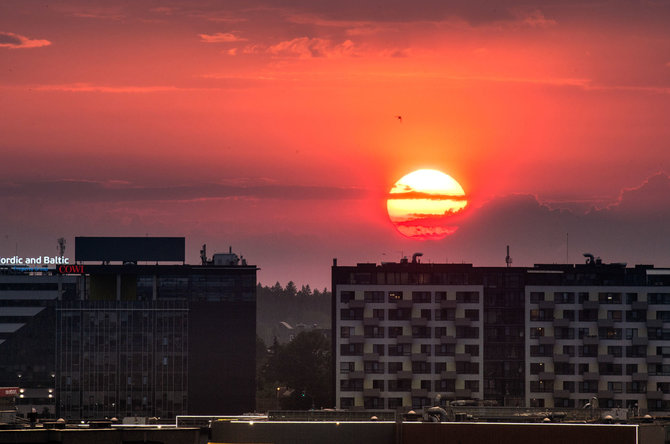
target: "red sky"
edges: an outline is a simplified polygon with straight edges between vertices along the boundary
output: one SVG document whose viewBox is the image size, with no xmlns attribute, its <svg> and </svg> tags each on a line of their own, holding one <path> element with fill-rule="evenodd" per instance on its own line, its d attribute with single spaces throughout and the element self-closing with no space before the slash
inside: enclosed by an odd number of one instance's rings
<svg viewBox="0 0 670 444">
<path fill-rule="evenodd" d="M 510 243 L 516 265 L 566 261 L 566 233 L 570 233 L 568 260 L 578 263 L 586 250 L 608 261 L 647 262 L 670 267 L 667 218 L 670 199 L 670 47 L 670 3 L 665 1 L 539 2 L 444 1 L 131 1 L 0 1 L 0 256 L 54 254 L 57 238 L 79 235 L 186 235 L 188 259 L 195 263 L 202 242 L 212 251 L 232 248 L 262 268 L 258 278 L 264 285 L 291 280 L 320 287 L 329 286 L 329 267 L 334 256 L 342 263 L 389 260 L 423 250 L 424 260 L 470 262 L 479 265 L 504 265 L 504 246 Z M 396 179 L 418 168 L 440 169 L 460 181 L 472 204 L 457 233 L 441 241 L 419 242 L 402 238 L 388 220 L 384 199 Z"/>
</svg>

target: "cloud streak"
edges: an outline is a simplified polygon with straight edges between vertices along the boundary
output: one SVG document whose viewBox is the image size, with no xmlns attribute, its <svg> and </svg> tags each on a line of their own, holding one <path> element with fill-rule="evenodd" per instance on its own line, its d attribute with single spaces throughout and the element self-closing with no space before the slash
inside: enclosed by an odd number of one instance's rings
<svg viewBox="0 0 670 444">
<path fill-rule="evenodd" d="M 0 198 L 22 198 L 72 202 L 127 202 L 150 201 L 194 201 L 212 199 L 229 199 L 233 198 L 287 200 L 343 200 L 360 199 L 364 197 L 365 191 L 358 188 L 264 184 L 250 184 L 246 185 L 210 183 L 190 185 L 155 187 L 131 185 L 117 182 L 105 182 L 78 180 L 60 180 L 56 181 L 0 184 Z"/>
<path fill-rule="evenodd" d="M 199 34 L 201 41 L 207 43 L 229 43 L 236 42 L 245 41 L 248 39 L 239 37 L 232 33 L 223 33 L 219 32 L 214 34 Z"/>
<path fill-rule="evenodd" d="M 8 32 L 0 32 L 0 48 L 19 49 L 36 48 L 48 46 L 52 44 L 50 41 L 42 39 L 32 39 L 16 33 Z"/>
</svg>

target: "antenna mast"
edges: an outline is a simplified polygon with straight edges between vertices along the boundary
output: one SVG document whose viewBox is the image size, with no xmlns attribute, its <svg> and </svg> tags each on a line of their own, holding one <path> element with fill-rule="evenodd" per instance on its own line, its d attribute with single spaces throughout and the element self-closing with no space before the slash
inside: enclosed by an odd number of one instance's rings
<svg viewBox="0 0 670 444">
<path fill-rule="evenodd" d="M 507 254 L 505 260 L 507 268 L 511 267 L 512 262 L 512 258 L 510 256 L 510 248 L 508 244 L 507 246 Z"/>
</svg>

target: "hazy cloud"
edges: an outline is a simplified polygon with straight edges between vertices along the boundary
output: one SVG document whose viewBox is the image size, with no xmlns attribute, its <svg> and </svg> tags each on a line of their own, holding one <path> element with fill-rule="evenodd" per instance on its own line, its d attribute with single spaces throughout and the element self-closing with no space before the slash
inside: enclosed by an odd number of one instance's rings
<svg viewBox="0 0 670 444">
<path fill-rule="evenodd" d="M 266 183 L 240 185 L 211 183 L 191 185 L 156 187 L 135 186 L 120 182 L 105 182 L 74 180 L 60 180 L 45 182 L 8 183 L 0 186 L 0 197 L 39 199 L 58 201 L 117 202 L 150 201 L 191 201 L 207 199 L 237 198 L 294 200 L 306 200 L 315 199 L 322 200 L 359 199 L 363 197 L 364 191 L 357 188 L 264 184 Z"/>
<path fill-rule="evenodd" d="M 0 32 L 0 47 L 10 48 L 11 49 L 34 48 L 47 46 L 51 45 L 51 42 L 47 40 L 31 39 L 22 35 L 17 34 L 10 32 Z"/>
<path fill-rule="evenodd" d="M 219 33 L 212 34 L 199 34 L 202 42 L 209 43 L 227 43 L 244 41 L 248 40 L 237 36 L 232 33 Z"/>
</svg>

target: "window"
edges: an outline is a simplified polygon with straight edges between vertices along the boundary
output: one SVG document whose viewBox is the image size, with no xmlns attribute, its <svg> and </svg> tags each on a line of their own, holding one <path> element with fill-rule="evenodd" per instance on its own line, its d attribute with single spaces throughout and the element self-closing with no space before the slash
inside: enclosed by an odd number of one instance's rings
<svg viewBox="0 0 670 444">
<path fill-rule="evenodd" d="M 626 375 L 631 375 L 638 372 L 638 365 L 636 364 L 626 364 Z"/>
<path fill-rule="evenodd" d="M 540 302 L 545 300 L 545 297 L 544 292 L 531 292 L 530 295 L 530 303 L 534 303 L 536 304 Z"/>
<path fill-rule="evenodd" d="M 608 346 L 607 349 L 608 355 L 610 355 L 616 357 L 622 357 L 623 353 L 622 352 L 622 346 Z"/>
<path fill-rule="evenodd" d="M 403 299 L 403 292 L 401 291 L 390 291 L 388 294 L 388 302 L 396 302 Z"/>
<path fill-rule="evenodd" d="M 410 320 L 411 316 L 411 309 L 405 308 L 399 308 L 397 309 L 389 309 L 389 320 Z"/>
<path fill-rule="evenodd" d="M 456 337 L 459 338 L 475 339 L 479 338 L 479 328 L 475 327 L 471 327 L 457 326 L 456 329 Z"/>
<path fill-rule="evenodd" d="M 530 312 L 530 321 L 552 321 L 554 317 L 553 314 L 553 309 L 531 309 Z"/>
<path fill-rule="evenodd" d="M 471 321 L 478 321 L 479 319 L 479 310 L 475 309 L 466 309 L 464 313 L 466 319 L 468 319 Z"/>
<path fill-rule="evenodd" d="M 389 362 L 388 365 L 388 373 L 390 374 L 394 374 L 403 370 L 403 363 L 401 362 Z"/>
<path fill-rule="evenodd" d="M 412 372 L 416 374 L 427 374 L 431 373 L 431 364 L 425 361 L 412 361 Z"/>
<path fill-rule="evenodd" d="M 630 340 L 634 338 L 638 337 L 638 329 L 636 328 L 626 328 L 625 331 L 626 339 Z"/>
<path fill-rule="evenodd" d="M 384 327 L 374 326 L 365 326 L 364 329 L 364 334 L 365 338 L 383 338 L 384 336 Z"/>
<path fill-rule="evenodd" d="M 431 344 L 421 344 L 421 345 L 420 349 L 422 354 L 426 354 L 427 356 L 431 356 L 432 352 L 432 348 Z"/>
<path fill-rule="evenodd" d="M 584 302 L 589 300 L 589 293 L 587 292 L 579 292 L 578 295 L 578 302 L 581 304 L 585 303 Z"/>
<path fill-rule="evenodd" d="M 355 298 L 355 294 L 354 291 L 341 291 L 340 294 L 340 302 L 343 303 L 347 303 Z"/>
<path fill-rule="evenodd" d="M 531 345 L 530 350 L 530 356 L 533 357 L 549 357 L 553 355 L 553 346 L 543 345 Z"/>
<path fill-rule="evenodd" d="M 469 390 L 472 392 L 479 392 L 479 381 L 477 380 L 465 380 L 464 383 L 465 389 Z"/>
<path fill-rule="evenodd" d="M 555 328 L 555 332 L 554 332 L 556 339 L 574 339 L 575 335 L 575 329 L 571 328 L 563 327 L 558 327 L 560 328 Z"/>
<path fill-rule="evenodd" d="M 473 344 L 465 344 L 464 349 L 465 353 L 469 354 L 472 356 L 479 356 L 479 345 Z"/>
<path fill-rule="evenodd" d="M 343 391 L 363 391 L 363 379 L 341 379 L 340 382 L 340 389 Z"/>
<path fill-rule="evenodd" d="M 544 372 L 544 363 L 531 363 L 530 366 L 530 374 L 533 375 L 537 375 L 541 372 Z"/>
<path fill-rule="evenodd" d="M 536 339 L 544 336 L 544 328 L 539 327 L 537 328 L 531 328 L 530 331 L 530 338 Z"/>
<path fill-rule="evenodd" d="M 364 364 L 364 369 L 365 373 L 384 373 L 384 363 L 381 363 L 377 361 L 365 361 Z"/>
<path fill-rule="evenodd" d="M 395 344 L 392 344 L 388 345 L 388 350 L 389 356 L 409 356 L 411 353 L 411 344 L 401 344 L 393 345 Z"/>
<path fill-rule="evenodd" d="M 458 374 L 477 374 L 479 371 L 479 363 L 475 362 L 471 362 L 457 361 L 456 364 L 456 370 Z"/>
<path fill-rule="evenodd" d="M 447 299 L 446 298 L 447 293 L 443 291 L 438 291 L 436 292 L 435 293 L 435 302 L 439 302 Z"/>
<path fill-rule="evenodd" d="M 439 345 L 435 345 L 435 355 L 438 356 L 454 356 L 455 354 L 455 344 L 437 344 Z"/>
<path fill-rule="evenodd" d="M 373 309 L 373 318 L 379 320 L 385 320 L 385 314 L 384 309 Z"/>
<path fill-rule="evenodd" d="M 412 336 L 415 338 L 430 338 L 430 336 L 431 328 L 426 326 L 413 326 L 412 329 Z"/>
<path fill-rule="evenodd" d="M 615 322 L 619 322 L 623 320 L 622 311 L 620 310 L 609 310 L 607 313 L 607 319 Z"/>
<path fill-rule="evenodd" d="M 563 348 L 563 354 L 565 354 L 571 357 L 574 357 L 575 355 L 575 346 L 569 345 L 564 345 Z"/>
<path fill-rule="evenodd" d="M 399 398 L 396 397 L 392 398 L 388 398 L 388 409 L 394 410 L 395 409 L 402 407 L 402 398 Z"/>
<path fill-rule="evenodd" d="M 575 373 L 575 366 L 574 364 L 566 363 L 555 363 L 554 366 L 554 372 L 558 375 L 574 375 Z"/>
<path fill-rule="evenodd" d="M 344 326 L 340 327 L 340 337 L 343 338 L 348 338 L 353 335 L 354 331 L 354 327 L 353 327 Z"/>
<path fill-rule="evenodd" d="M 574 321 L 575 319 L 575 310 L 563 310 L 562 314 L 564 319 L 568 319 L 570 321 Z"/>
<path fill-rule="evenodd" d="M 431 292 L 421 291 L 413 291 L 412 294 L 412 301 L 416 303 L 430 303 L 431 301 Z"/>
<path fill-rule="evenodd" d="M 555 292 L 554 295 L 554 299 L 555 303 L 560 304 L 570 304 L 574 303 L 575 299 L 575 294 L 572 292 Z"/>
<path fill-rule="evenodd" d="M 598 391 L 598 381 L 581 381 L 583 382 L 579 382 L 579 393 L 597 393 Z"/>
<path fill-rule="evenodd" d="M 449 321 L 453 321 L 455 318 L 455 309 L 438 309 L 436 310 L 435 311 L 435 320 Z"/>
<path fill-rule="evenodd" d="M 346 374 L 350 372 L 353 372 L 355 367 L 353 362 L 348 362 L 344 361 L 346 362 L 340 362 L 340 374 Z"/>
<path fill-rule="evenodd" d="M 447 336 L 447 331 L 446 327 L 435 327 L 434 334 L 435 332 L 435 338 L 440 338 L 444 336 Z"/>
<path fill-rule="evenodd" d="M 602 304 L 621 304 L 622 300 L 622 294 L 620 293 L 614 293 L 608 292 L 606 293 L 599 293 L 599 302 Z"/>
<path fill-rule="evenodd" d="M 429 320 L 430 321 L 432 317 L 432 310 L 430 309 L 421 309 L 420 313 L 420 317 L 423 319 Z"/>
<path fill-rule="evenodd" d="M 598 329 L 598 334 L 600 339 L 605 339 L 610 340 L 615 339 L 617 340 L 622 338 L 622 329 L 620 328 L 602 327 Z"/>
<path fill-rule="evenodd" d="M 403 333 L 403 327 L 400 327 L 394 326 L 392 327 L 388 327 L 388 337 L 391 338 L 395 338 L 402 335 Z"/>
<path fill-rule="evenodd" d="M 435 373 L 438 374 L 446 371 L 446 362 L 435 362 L 434 365 Z"/>
<path fill-rule="evenodd" d="M 377 353 L 380 356 L 384 356 L 385 354 L 385 345 L 383 344 L 373 344 L 373 353 Z"/>
<path fill-rule="evenodd" d="M 479 303 L 479 293 L 475 291 L 456 291 L 456 298 L 457 302 L 462 303 Z"/>
<path fill-rule="evenodd" d="M 345 308 L 340 310 L 340 320 L 363 320 L 363 308 Z"/>
<path fill-rule="evenodd" d="M 554 388 L 554 381 L 548 380 L 542 380 L 538 381 L 530 381 L 530 391 L 537 393 L 549 392 L 553 392 Z"/>
<path fill-rule="evenodd" d="M 579 311 L 579 321 L 584 322 L 593 322 L 597 321 L 598 315 L 598 310 L 594 309 L 585 309 Z"/>
<path fill-rule="evenodd" d="M 600 375 L 618 376 L 622 375 L 623 370 L 621 364 L 605 363 L 599 363 L 599 371 Z"/>
<path fill-rule="evenodd" d="M 649 293 L 648 296 L 648 303 L 651 304 L 670 304 L 670 293 Z"/>
<path fill-rule="evenodd" d="M 598 346 L 596 345 L 582 345 L 584 346 L 579 346 L 579 356 L 582 357 L 597 357 L 598 350 Z"/>
<path fill-rule="evenodd" d="M 363 344 L 340 344 L 340 356 L 359 356 L 363 354 Z"/>
<path fill-rule="evenodd" d="M 589 336 L 589 328 L 578 328 L 578 338 L 581 339 L 582 339 Z"/>
<path fill-rule="evenodd" d="M 455 392 L 455 380 L 451 379 L 447 379 L 449 380 L 442 380 L 436 381 L 436 391 L 445 392 Z"/>
<path fill-rule="evenodd" d="M 575 390 L 575 382 L 573 381 L 564 381 L 563 384 L 563 390 L 566 390 L 570 392 L 574 392 Z"/>
<path fill-rule="evenodd" d="M 622 382 L 609 382 L 607 383 L 608 391 L 615 393 L 622 393 L 623 389 L 622 386 Z"/>
<path fill-rule="evenodd" d="M 364 298 L 365 302 L 376 303 L 383 303 L 384 301 L 384 292 L 382 291 L 364 291 Z"/>
<path fill-rule="evenodd" d="M 637 301 L 638 300 L 638 296 L 637 293 L 626 293 L 626 304 L 632 304 L 632 303 Z"/>
<path fill-rule="evenodd" d="M 646 320 L 646 310 L 631 310 L 626 312 L 626 320 L 629 322 L 645 322 Z"/>
</svg>

